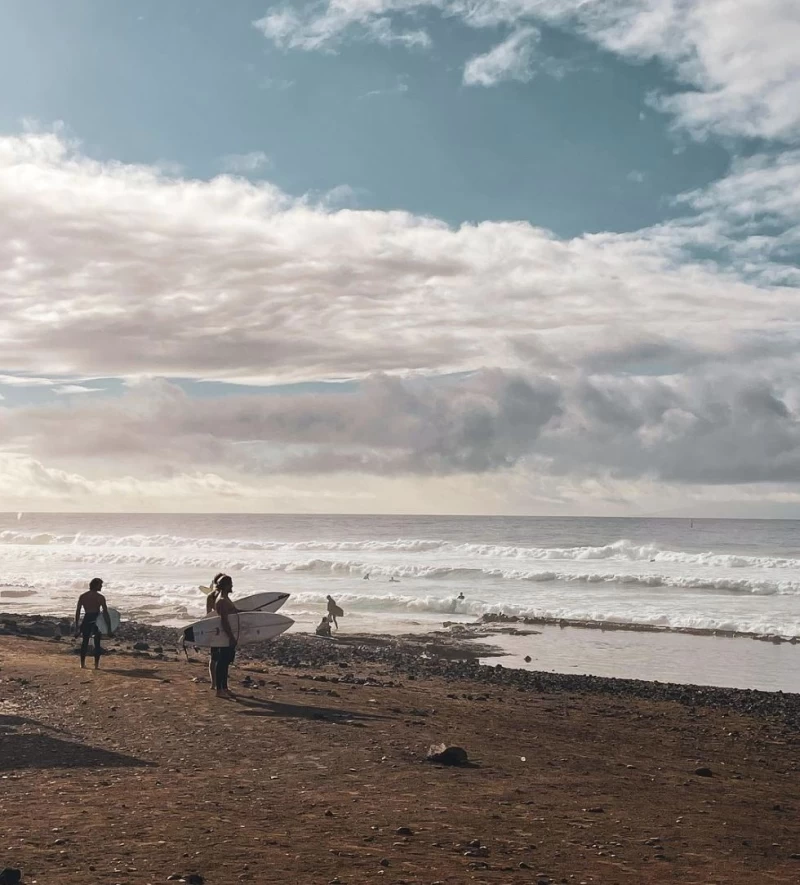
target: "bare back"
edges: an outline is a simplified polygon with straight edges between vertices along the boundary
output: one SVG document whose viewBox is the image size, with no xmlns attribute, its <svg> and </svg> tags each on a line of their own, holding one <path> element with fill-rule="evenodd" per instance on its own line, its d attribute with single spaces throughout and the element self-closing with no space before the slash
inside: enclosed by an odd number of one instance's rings
<svg viewBox="0 0 800 885">
<path fill-rule="evenodd" d="M 86 614 L 99 614 L 102 609 L 106 607 L 106 601 L 104 596 L 98 592 L 89 590 L 83 593 L 80 597 L 78 603 L 79 607 L 82 606 Z"/>
</svg>

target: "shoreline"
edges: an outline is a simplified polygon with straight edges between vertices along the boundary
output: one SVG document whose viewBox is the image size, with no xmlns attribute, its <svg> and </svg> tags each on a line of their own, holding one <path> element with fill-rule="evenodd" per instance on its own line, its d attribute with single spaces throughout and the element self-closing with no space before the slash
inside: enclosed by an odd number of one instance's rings
<svg viewBox="0 0 800 885">
<path fill-rule="evenodd" d="M 457 631 L 397 636 L 374 634 L 346 634 L 329 641 L 304 633 L 289 633 L 269 642 L 243 646 L 237 650 L 236 665 L 274 665 L 306 671 L 332 666 L 382 666 L 397 675 L 416 680 L 435 678 L 451 681 L 470 681 L 486 685 L 551 694 L 578 692 L 622 699 L 677 702 L 688 707 L 708 707 L 772 720 L 790 730 L 800 731 L 800 693 L 591 675 L 516 668 L 497 663 L 481 663 L 481 659 L 504 657 L 503 648 L 481 642 L 492 635 L 466 629 Z M 129 654 L 136 658 L 175 662 L 183 659 L 208 661 L 204 650 L 183 652 L 178 629 L 124 620 L 114 640 L 104 640 L 104 654 Z M 0 640 L 7 636 L 65 644 L 71 641 L 73 622 L 68 618 L 0 614 Z M 77 653 L 76 642 L 71 652 Z"/>
</svg>

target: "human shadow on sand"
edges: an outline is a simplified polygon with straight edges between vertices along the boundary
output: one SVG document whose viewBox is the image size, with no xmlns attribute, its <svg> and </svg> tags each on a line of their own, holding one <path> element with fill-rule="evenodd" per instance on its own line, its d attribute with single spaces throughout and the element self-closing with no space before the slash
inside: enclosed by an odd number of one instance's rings
<svg viewBox="0 0 800 885">
<path fill-rule="evenodd" d="M 155 670 L 142 668 L 130 669 L 103 668 L 103 672 L 125 677 L 130 678 L 152 679 L 158 681 L 168 681 Z"/>
<path fill-rule="evenodd" d="M 25 717 L 1 715 L 0 720 L 0 770 L 63 768 L 99 768 L 150 767 L 155 764 L 137 758 L 41 733 L 28 733 L 17 729 L 27 727 L 48 728 L 47 726 Z"/>
<path fill-rule="evenodd" d="M 296 718 L 330 722 L 336 724 L 347 724 L 354 721 L 361 722 L 367 720 L 377 721 L 394 718 L 386 716 L 356 711 L 261 700 L 249 697 L 236 696 L 236 701 L 239 706 L 247 709 L 241 710 L 241 714 L 247 716 L 262 716 L 284 718 Z"/>
</svg>

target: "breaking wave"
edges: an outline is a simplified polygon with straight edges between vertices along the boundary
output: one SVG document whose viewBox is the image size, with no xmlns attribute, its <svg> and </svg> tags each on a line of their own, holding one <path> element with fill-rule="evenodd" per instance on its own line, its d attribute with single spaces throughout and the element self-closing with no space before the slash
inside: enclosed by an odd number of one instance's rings
<svg viewBox="0 0 800 885">
<path fill-rule="evenodd" d="M 516 559 L 522 561 L 568 561 L 647 562 L 680 564 L 719 568 L 800 569 L 800 559 L 708 552 L 690 552 L 664 549 L 652 544 L 639 544 L 623 539 L 607 545 L 545 548 L 466 543 L 459 544 L 442 540 L 416 539 L 341 541 L 317 540 L 295 541 L 201 538 L 194 538 L 171 535 L 137 535 L 115 536 L 80 534 L 29 533 L 7 530 L 0 533 L 0 544 L 26 546 L 69 546 L 81 548 L 152 548 L 200 551 L 233 550 L 295 553 L 302 551 L 412 554 L 432 552 L 449 557 Z"/>
</svg>

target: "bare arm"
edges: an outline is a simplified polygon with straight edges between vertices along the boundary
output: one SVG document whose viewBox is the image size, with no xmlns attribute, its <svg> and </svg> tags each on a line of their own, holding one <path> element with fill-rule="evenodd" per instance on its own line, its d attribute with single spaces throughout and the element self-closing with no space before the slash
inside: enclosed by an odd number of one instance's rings
<svg viewBox="0 0 800 885">
<path fill-rule="evenodd" d="M 78 601 L 76 609 L 75 618 L 75 635 L 77 636 L 79 633 L 80 617 L 82 606 L 83 601 L 83 597 L 81 596 Z"/>
</svg>

